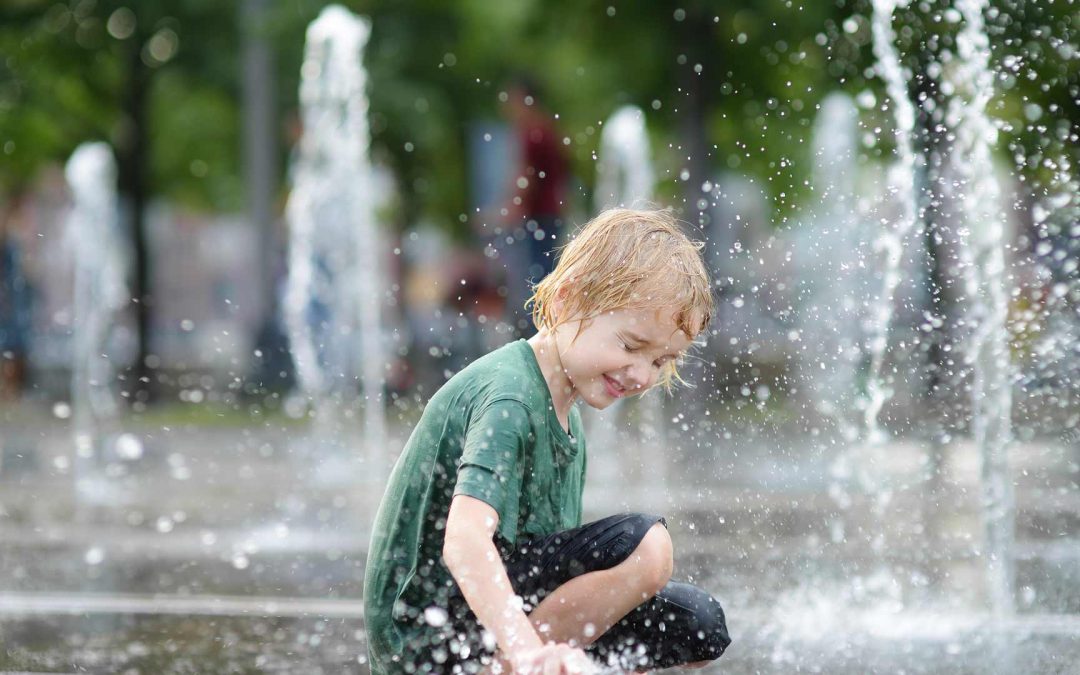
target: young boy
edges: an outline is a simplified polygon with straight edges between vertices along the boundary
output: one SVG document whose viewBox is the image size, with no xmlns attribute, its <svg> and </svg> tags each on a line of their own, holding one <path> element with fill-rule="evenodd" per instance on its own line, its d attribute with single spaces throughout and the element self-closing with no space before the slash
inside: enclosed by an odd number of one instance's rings
<svg viewBox="0 0 1080 675">
<path fill-rule="evenodd" d="M 658 383 L 670 389 L 677 359 L 708 324 L 713 308 L 708 277 L 696 244 L 685 237 L 669 211 L 619 209 L 604 212 L 583 227 L 563 251 L 554 271 L 538 284 L 530 301 L 538 334 L 492 351 L 455 375 L 432 397 L 393 471 L 375 521 L 363 589 L 372 673 L 478 672 L 557 673 L 589 672 L 594 661 L 632 670 L 705 664 L 721 655 L 729 643 L 723 609 L 706 591 L 671 581 L 672 546 L 663 517 L 643 514 L 619 515 L 581 526 L 581 504 L 587 452 L 576 399 L 600 410 L 622 397 L 643 393 Z"/>
</svg>

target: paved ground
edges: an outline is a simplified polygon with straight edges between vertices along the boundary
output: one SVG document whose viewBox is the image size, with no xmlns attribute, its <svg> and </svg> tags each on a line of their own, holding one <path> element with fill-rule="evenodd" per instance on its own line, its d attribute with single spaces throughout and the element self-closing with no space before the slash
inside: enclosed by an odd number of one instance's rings
<svg viewBox="0 0 1080 675">
<path fill-rule="evenodd" d="M 304 427 L 286 420 L 171 420 L 167 417 L 127 422 L 112 431 L 114 452 L 103 460 L 81 464 L 72 457 L 68 423 L 38 405 L 0 411 L 0 661 L 0 670 L 61 672 L 365 672 L 360 591 L 370 515 L 382 489 L 370 453 L 340 455 L 312 443 Z M 1017 486 L 1016 616 L 994 623 L 986 611 L 977 451 L 961 441 L 943 450 L 935 480 L 931 449 L 907 440 L 850 452 L 861 483 L 833 476 L 838 447 L 826 436 L 742 428 L 704 434 L 669 429 L 665 442 L 622 438 L 614 450 L 592 447 L 586 501 L 589 518 L 627 509 L 661 512 L 669 517 L 676 553 L 676 576 L 708 587 L 726 606 L 735 644 L 714 671 L 729 673 L 1071 673 L 1080 670 L 1080 467 L 1076 449 L 1051 442 L 1021 442 L 1012 447 L 1012 473 Z M 340 437 L 342 448 L 361 448 L 356 434 Z M 399 449 L 402 424 L 388 446 Z"/>
</svg>

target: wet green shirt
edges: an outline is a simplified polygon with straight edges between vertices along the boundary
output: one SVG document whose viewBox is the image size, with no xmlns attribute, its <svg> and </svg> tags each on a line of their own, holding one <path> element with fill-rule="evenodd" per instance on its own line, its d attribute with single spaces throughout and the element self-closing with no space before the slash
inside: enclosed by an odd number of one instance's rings
<svg viewBox="0 0 1080 675">
<path fill-rule="evenodd" d="M 580 525 L 586 455 L 580 415 L 575 407 L 569 415 L 570 434 L 559 424 L 549 391 L 531 346 L 523 339 L 489 353 L 455 375 L 431 398 L 393 470 L 374 523 L 364 579 L 365 618 L 373 673 L 400 672 L 402 667 L 391 662 L 410 643 L 422 642 L 424 609 L 433 606 L 444 607 L 453 582 L 441 558 L 446 520 L 453 495 L 464 494 L 484 501 L 500 514 L 495 543 L 504 556 L 519 537 L 543 536 Z"/>
</svg>

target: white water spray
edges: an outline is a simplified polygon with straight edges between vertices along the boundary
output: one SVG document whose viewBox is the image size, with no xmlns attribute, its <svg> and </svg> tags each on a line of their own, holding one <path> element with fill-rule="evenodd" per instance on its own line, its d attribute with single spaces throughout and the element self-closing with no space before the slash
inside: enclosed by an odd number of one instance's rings
<svg viewBox="0 0 1080 675">
<path fill-rule="evenodd" d="M 846 441 L 855 441 L 862 429 L 862 418 L 856 413 L 860 371 L 865 340 L 866 294 L 873 282 L 869 268 L 856 262 L 870 258 L 869 246 L 877 232 L 860 212 L 856 191 L 856 178 L 858 174 L 858 110 L 849 96 L 834 92 L 823 100 L 813 126 L 812 141 L 814 156 L 813 184 L 817 201 L 808 220 L 795 232 L 800 294 L 805 300 L 800 327 L 800 343 L 819 356 L 804 360 L 802 376 L 811 403 L 822 413 L 836 420 Z"/>
<path fill-rule="evenodd" d="M 108 355 L 110 337 L 117 313 L 127 304 L 129 294 L 126 279 L 130 265 L 127 240 L 121 232 L 116 187 L 116 165 L 111 148 L 104 142 L 80 144 L 67 162 L 64 173 L 73 197 L 73 207 L 67 218 L 66 233 L 74 251 L 75 273 L 71 376 L 71 399 L 75 454 L 75 475 L 78 489 L 83 496 L 98 499 L 107 497 L 104 487 L 94 481 L 95 466 L 102 448 L 103 424 L 117 414 L 118 405 L 113 388 L 117 373 Z"/>
<path fill-rule="evenodd" d="M 875 245 L 885 256 L 881 296 L 871 315 L 868 347 L 871 357 L 864 417 L 868 440 L 872 445 L 881 442 L 883 435 L 878 422 L 878 415 L 890 395 L 884 383 L 883 365 L 888 342 L 888 333 L 893 313 L 894 294 L 900 281 L 900 269 L 906 238 L 915 228 L 918 217 L 915 177 L 917 158 L 913 141 L 916 111 L 908 96 L 907 87 L 912 75 L 902 67 L 895 44 L 896 36 L 892 26 L 892 16 L 897 6 L 897 0 L 873 0 L 872 28 L 873 38 L 873 52 L 877 60 L 876 70 L 885 83 L 893 114 L 897 162 L 890 168 L 888 184 L 892 187 L 900 212 L 896 222 L 884 228 Z"/>
<path fill-rule="evenodd" d="M 967 346 L 967 361 L 972 367 L 972 430 L 982 461 L 983 505 L 988 596 L 995 615 L 1012 614 L 1014 603 L 1013 534 L 1015 509 L 1006 453 L 1011 439 L 1011 368 L 1007 328 L 1008 294 L 1005 278 L 1005 222 L 1001 191 L 993 172 L 992 149 L 997 141 L 997 131 L 985 110 L 994 92 L 989 43 L 983 18 L 985 0 L 957 0 L 956 5 L 963 22 L 956 39 L 957 57 L 950 61 L 942 91 L 949 97 L 945 125 L 955 135 L 946 163 L 951 185 L 960 199 L 956 260 L 963 274 L 965 323 L 974 327 Z M 904 239 L 918 219 L 914 181 L 916 157 L 911 143 L 916 111 L 908 97 L 906 83 L 912 77 L 900 66 L 891 19 L 897 0 L 873 0 L 874 52 L 893 107 L 898 158 L 891 183 L 896 186 L 902 210 L 898 225 L 882 234 L 881 245 L 886 255 L 884 288 L 870 344 L 872 363 L 865 420 L 871 443 L 880 435 L 876 418 L 887 397 L 881 373 Z"/>
<path fill-rule="evenodd" d="M 289 275 L 284 307 L 300 389 L 312 405 L 317 431 L 324 443 L 340 437 L 341 429 L 327 426 L 353 396 L 353 378 L 359 376 L 362 383 L 365 439 L 370 463 L 385 452 L 386 432 L 382 398 L 384 356 L 382 352 L 380 307 L 383 294 L 379 281 L 379 234 L 375 221 L 369 146 L 367 76 L 361 58 L 370 33 L 369 23 L 339 6 L 328 6 L 308 28 L 300 87 L 303 133 L 294 170 L 294 185 L 286 211 L 290 225 Z M 370 464 L 366 474 L 377 480 L 380 470 Z"/>
<path fill-rule="evenodd" d="M 616 111 L 603 126 L 600 142 L 596 199 L 597 205 L 602 208 L 615 207 L 632 207 L 636 202 L 652 199 L 655 183 L 644 113 L 637 106 L 624 106 Z"/>
<path fill-rule="evenodd" d="M 950 79 L 957 90 L 950 100 L 947 125 L 956 132 L 950 166 L 963 185 L 962 213 L 968 218 L 959 243 L 967 250 L 964 256 L 973 264 L 964 266 L 967 301 L 971 304 L 974 329 L 967 352 L 973 363 L 972 414 L 974 440 L 981 454 L 985 540 L 983 554 L 986 558 L 991 606 L 996 615 L 1010 615 L 1014 609 L 1013 529 L 1015 508 L 1007 455 L 1012 436 L 1012 368 L 1007 325 L 1008 297 L 1005 254 L 1005 218 L 1001 189 L 993 173 L 992 148 L 996 145 L 998 134 L 985 109 L 993 94 L 993 73 L 990 68 L 990 49 L 983 18 L 986 0 L 956 0 L 964 23 L 957 37 L 957 58 L 955 75 Z"/>
</svg>

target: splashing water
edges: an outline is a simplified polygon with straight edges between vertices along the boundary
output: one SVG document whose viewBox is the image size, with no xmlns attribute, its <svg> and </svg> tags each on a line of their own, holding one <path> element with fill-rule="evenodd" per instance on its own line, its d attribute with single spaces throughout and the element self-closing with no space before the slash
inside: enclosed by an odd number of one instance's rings
<svg viewBox="0 0 1080 675">
<path fill-rule="evenodd" d="M 884 228 L 876 244 L 885 257 L 881 295 L 871 315 L 868 348 L 871 360 L 864 417 L 868 442 L 875 444 L 884 440 L 878 421 L 878 416 L 889 395 L 884 384 L 883 367 L 893 309 L 894 294 L 900 281 L 900 265 L 903 255 L 905 239 L 915 227 L 918 218 L 915 176 L 917 159 L 913 139 L 916 116 L 915 109 L 908 97 L 906 84 L 912 75 L 901 66 L 895 43 L 896 35 L 892 25 L 892 16 L 897 6 L 897 0 L 874 0 L 872 18 L 873 52 L 877 60 L 876 70 L 885 83 L 893 112 L 897 161 L 889 171 L 889 181 L 900 209 L 899 216 L 893 226 Z"/>
<path fill-rule="evenodd" d="M 303 134 L 294 168 L 294 186 L 286 209 L 290 227 L 289 272 L 284 308 L 300 389 L 310 402 L 316 426 L 326 443 L 341 435 L 334 421 L 353 394 L 353 377 L 360 376 L 364 401 L 364 433 L 372 463 L 385 448 L 386 431 L 382 399 L 384 357 L 382 352 L 378 253 L 381 249 L 373 205 L 372 170 L 369 159 L 368 100 L 365 91 L 367 75 L 360 59 L 370 34 L 370 24 L 339 6 L 328 6 L 308 28 L 300 88 Z M 371 465 L 365 473 L 377 481 L 379 468 Z"/>
<path fill-rule="evenodd" d="M 860 371 L 863 364 L 864 325 L 867 312 L 864 301 L 873 282 L 871 267 L 859 263 L 871 257 L 868 248 L 876 233 L 872 225 L 862 214 L 856 192 L 857 164 L 858 110 L 849 96 L 834 92 L 823 100 L 812 131 L 814 158 L 813 183 L 818 203 L 808 221 L 796 231 L 795 250 L 800 271 L 797 283 L 805 303 L 800 324 L 800 343 L 812 346 L 821 356 L 802 360 L 803 370 L 800 379 L 805 382 L 811 403 L 823 414 L 837 421 L 843 437 L 850 442 L 856 440 L 862 430 L 861 416 L 856 413 Z"/>
<path fill-rule="evenodd" d="M 655 180 L 650 153 L 644 112 L 634 106 L 624 106 L 616 111 L 603 126 L 600 142 L 600 160 L 597 167 L 597 202 L 600 207 L 630 207 L 639 201 L 651 199 L 654 190 Z"/>
<path fill-rule="evenodd" d="M 94 469 L 101 447 L 104 423 L 116 415 L 118 406 L 112 386 L 116 376 L 112 361 L 108 358 L 110 336 L 116 313 L 124 307 L 129 295 L 125 280 L 130 266 L 127 242 L 121 233 L 116 192 L 116 164 L 110 147 L 103 142 L 81 144 L 66 163 L 65 176 L 73 196 L 73 207 L 66 221 L 66 232 L 75 253 L 75 284 L 73 300 L 73 342 L 71 376 L 71 403 L 75 450 L 76 487 L 83 496 L 101 500 L 108 497 L 108 489 L 96 483 Z"/>
<path fill-rule="evenodd" d="M 1007 330 L 1008 299 L 1005 256 L 1005 224 L 1001 190 L 993 172 L 992 149 L 999 137 L 985 110 L 994 93 L 989 44 L 983 20 L 986 0 L 958 0 L 957 6 L 965 21 L 957 38 L 958 62 L 953 81 L 958 93 L 950 101 L 949 126 L 957 131 L 951 165 L 964 186 L 963 211 L 968 220 L 961 242 L 973 264 L 964 266 L 967 296 L 972 305 L 972 317 L 975 327 L 968 350 L 974 364 L 972 394 L 973 437 L 981 452 L 985 531 L 984 555 L 986 559 L 991 606 L 997 616 L 1013 613 L 1013 524 L 1015 508 L 1006 454 L 1011 440 L 1012 376 Z"/>
<path fill-rule="evenodd" d="M 997 142 L 997 131 L 985 111 L 993 93 L 993 73 L 990 68 L 990 49 L 983 18 L 986 3 L 979 0 L 959 0 L 956 4 L 963 21 L 957 40 L 957 55 L 950 65 L 946 91 L 949 95 L 945 126 L 956 134 L 944 171 L 954 179 L 947 181 L 958 199 L 960 227 L 955 228 L 958 265 L 964 274 L 963 325 L 974 326 L 966 348 L 972 372 L 972 432 L 982 460 L 983 508 L 985 527 L 984 555 L 986 562 L 988 598 L 996 616 L 1013 612 L 1013 499 L 1007 464 L 1007 451 L 1011 436 L 1011 369 L 1007 327 L 1008 293 L 1005 283 L 1005 229 L 1001 190 L 993 173 L 992 149 Z M 875 315 L 870 343 L 871 367 L 865 423 L 871 444 L 881 439 L 877 417 L 889 394 L 883 384 L 882 368 L 904 240 L 918 220 L 915 184 L 916 155 L 913 149 L 915 109 L 908 97 L 906 84 L 912 76 L 900 66 L 891 19 L 898 3 L 894 0 L 873 0 L 874 53 L 893 108 L 898 160 L 890 176 L 902 209 L 896 226 L 884 232 L 878 243 L 885 254 L 883 293 Z"/>
</svg>

